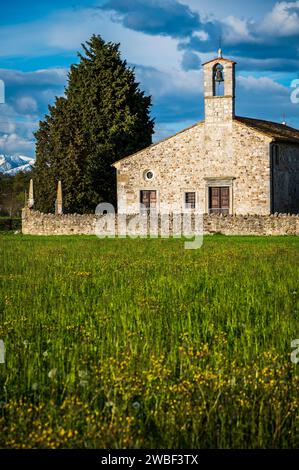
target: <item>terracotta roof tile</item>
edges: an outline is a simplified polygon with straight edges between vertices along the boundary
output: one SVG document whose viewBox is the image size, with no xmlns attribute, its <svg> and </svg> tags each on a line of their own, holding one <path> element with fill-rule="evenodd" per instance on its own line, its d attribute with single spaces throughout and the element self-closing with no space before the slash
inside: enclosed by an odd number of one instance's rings
<svg viewBox="0 0 299 470">
<path fill-rule="evenodd" d="M 285 125 L 269 121 L 262 120 L 244 117 L 240 117 L 236 116 L 235 120 L 240 122 L 259 131 L 272 137 L 276 140 L 281 141 L 293 143 L 299 143 L 299 130 Z"/>
</svg>

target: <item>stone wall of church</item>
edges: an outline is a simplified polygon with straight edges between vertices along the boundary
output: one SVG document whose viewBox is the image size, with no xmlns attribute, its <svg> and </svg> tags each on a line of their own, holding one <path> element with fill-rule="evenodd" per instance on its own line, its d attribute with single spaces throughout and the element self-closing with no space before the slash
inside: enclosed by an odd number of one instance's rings
<svg viewBox="0 0 299 470">
<path fill-rule="evenodd" d="M 183 223 L 182 215 L 169 215 L 165 218 L 159 216 L 150 223 L 146 217 L 135 215 L 103 216 L 92 214 L 81 215 L 73 214 L 65 214 L 61 215 L 45 214 L 29 209 L 24 209 L 22 215 L 22 234 L 46 236 L 57 235 L 90 235 L 111 236 L 143 236 L 149 233 L 159 236 L 170 236 L 184 234 L 186 235 L 186 231 L 180 231 Z M 270 235 L 274 236 L 281 235 L 294 235 L 299 236 L 299 215 L 273 215 L 269 216 L 257 215 L 224 216 L 214 215 L 205 215 L 200 223 L 195 222 L 194 216 L 189 218 L 192 233 L 199 235 L 204 234 L 212 234 L 221 233 L 225 235 Z M 184 226 L 188 228 L 188 223 Z"/>
<path fill-rule="evenodd" d="M 287 144 L 280 144 L 278 145 L 273 145 L 272 150 L 273 178 L 273 191 L 274 195 L 273 200 L 274 212 L 299 213 L 299 146 Z"/>
<path fill-rule="evenodd" d="M 204 213 L 208 212 L 208 188 L 213 178 L 213 185 L 224 185 L 229 184 L 231 195 L 231 214 L 267 214 L 271 213 L 270 202 L 270 164 L 269 149 L 271 138 L 259 133 L 235 120 L 231 120 L 223 123 L 200 123 L 172 137 L 117 163 L 118 196 L 119 212 L 132 214 L 140 212 L 140 190 L 155 190 L 157 194 L 157 204 L 159 212 L 179 212 L 185 210 L 184 199 L 185 192 L 196 192 L 196 211 Z M 146 181 L 145 174 L 149 169 L 153 172 L 154 178 L 150 181 Z"/>
<path fill-rule="evenodd" d="M 236 179 L 234 186 L 234 212 L 237 214 L 271 214 L 271 179 L 270 156 L 270 146 L 271 138 L 259 133 L 247 126 L 242 124 L 234 120 L 233 135 L 233 155 Z"/>
</svg>

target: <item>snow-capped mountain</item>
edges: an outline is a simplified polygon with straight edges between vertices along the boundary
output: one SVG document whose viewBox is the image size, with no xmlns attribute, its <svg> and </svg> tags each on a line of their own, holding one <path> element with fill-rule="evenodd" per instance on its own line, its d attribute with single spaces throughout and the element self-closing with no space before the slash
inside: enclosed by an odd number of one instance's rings
<svg viewBox="0 0 299 470">
<path fill-rule="evenodd" d="M 31 157 L 20 155 L 11 156 L 2 154 L 0 157 L 0 174 L 8 175 L 13 176 L 17 173 L 22 171 L 23 172 L 28 172 L 32 170 L 35 160 Z"/>
</svg>

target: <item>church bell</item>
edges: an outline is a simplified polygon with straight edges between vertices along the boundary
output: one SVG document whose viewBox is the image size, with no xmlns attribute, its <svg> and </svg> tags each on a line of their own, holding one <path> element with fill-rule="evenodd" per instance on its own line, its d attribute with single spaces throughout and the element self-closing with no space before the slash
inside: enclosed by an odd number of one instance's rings
<svg viewBox="0 0 299 470">
<path fill-rule="evenodd" d="M 224 79 L 222 70 L 218 68 L 219 69 L 216 69 L 215 77 L 215 81 L 219 83 L 224 82 Z"/>
</svg>

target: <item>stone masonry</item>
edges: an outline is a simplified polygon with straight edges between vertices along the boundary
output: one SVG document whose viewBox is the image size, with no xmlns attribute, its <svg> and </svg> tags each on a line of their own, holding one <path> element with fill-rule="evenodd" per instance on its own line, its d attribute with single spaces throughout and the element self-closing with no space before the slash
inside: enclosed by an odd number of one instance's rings
<svg viewBox="0 0 299 470">
<path fill-rule="evenodd" d="M 103 223 L 104 216 L 92 214 L 79 215 L 77 214 L 64 214 L 60 215 L 50 214 L 45 214 L 25 208 L 22 213 L 22 230 L 23 234 L 37 235 L 43 236 L 52 235 L 93 235 L 110 236 L 114 234 L 117 236 L 125 236 L 129 233 L 118 224 L 118 218 L 124 217 L 125 222 L 127 226 L 136 218 L 140 217 L 140 215 L 121 215 L 114 217 L 108 216 L 108 224 Z M 213 215 L 205 215 L 203 219 L 203 234 L 213 234 L 220 233 L 226 235 L 299 235 L 299 215 L 272 215 L 268 216 L 262 215 L 229 216 Z M 130 232 L 130 236 L 137 236 L 141 235 L 140 230 L 137 225 L 135 231 L 131 223 Z M 176 235 L 172 229 L 173 224 L 172 222 L 173 214 L 166 217 L 169 218 L 170 236 Z M 161 224 L 161 217 L 159 214 L 158 219 L 158 235 L 166 236 L 162 233 Z M 201 235 L 202 231 L 198 232 L 194 231 L 194 235 Z M 96 225 L 100 222 L 101 229 Z"/>
</svg>

